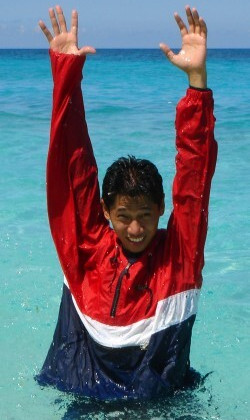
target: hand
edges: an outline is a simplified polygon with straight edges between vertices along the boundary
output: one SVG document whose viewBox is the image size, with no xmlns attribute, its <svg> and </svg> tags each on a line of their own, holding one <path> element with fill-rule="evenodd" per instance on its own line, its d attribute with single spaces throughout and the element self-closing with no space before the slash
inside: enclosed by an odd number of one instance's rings
<svg viewBox="0 0 250 420">
<path fill-rule="evenodd" d="M 182 47 L 178 54 L 175 54 L 167 45 L 161 42 L 160 47 L 170 62 L 188 74 L 189 80 L 189 84 L 196 87 L 203 88 L 207 88 L 206 65 L 206 52 L 207 28 L 204 20 L 199 15 L 196 9 L 191 9 L 187 5 L 186 10 L 187 19 L 189 24 L 189 31 L 183 21 L 177 13 L 175 13 L 175 19 L 179 27 L 182 39 Z"/>
<path fill-rule="evenodd" d="M 78 14 L 76 10 L 72 10 L 71 23 L 71 27 L 70 31 L 67 31 L 66 21 L 61 7 L 56 5 L 56 14 L 53 8 L 49 9 L 49 14 L 54 34 L 54 37 L 50 32 L 43 21 L 39 20 L 39 25 L 47 39 L 50 45 L 51 49 L 57 52 L 66 54 L 83 55 L 92 54 L 96 52 L 94 48 L 89 46 L 85 46 L 79 49 L 78 46 Z"/>
</svg>

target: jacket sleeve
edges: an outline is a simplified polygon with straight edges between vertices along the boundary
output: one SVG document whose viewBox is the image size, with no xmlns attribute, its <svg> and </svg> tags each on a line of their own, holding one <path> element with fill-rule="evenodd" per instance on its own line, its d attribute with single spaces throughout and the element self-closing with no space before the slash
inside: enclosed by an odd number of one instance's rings
<svg viewBox="0 0 250 420">
<path fill-rule="evenodd" d="M 209 197 L 212 177 L 214 173 L 217 155 L 217 144 L 214 138 L 214 125 L 215 119 L 213 115 L 213 99 L 211 90 L 201 91 L 193 89 L 188 89 L 186 95 L 179 103 L 177 107 L 176 122 L 176 145 L 177 149 L 176 164 L 176 173 L 173 185 L 173 227 L 176 246 L 174 251 L 177 265 L 182 266 L 184 276 L 188 281 L 195 283 L 195 287 L 201 287 L 201 273 L 204 263 L 204 247 L 207 233 Z"/>
<path fill-rule="evenodd" d="M 96 165 L 85 119 L 85 115 L 81 89 L 82 69 L 85 58 L 80 56 L 61 54 L 50 51 L 53 78 L 54 82 L 52 119 L 50 141 L 47 165 L 47 196 L 49 220 L 53 238 L 65 276 L 73 282 L 81 281 L 85 267 L 93 254 L 95 248 L 108 225 L 103 215 L 101 207 Z"/>
</svg>

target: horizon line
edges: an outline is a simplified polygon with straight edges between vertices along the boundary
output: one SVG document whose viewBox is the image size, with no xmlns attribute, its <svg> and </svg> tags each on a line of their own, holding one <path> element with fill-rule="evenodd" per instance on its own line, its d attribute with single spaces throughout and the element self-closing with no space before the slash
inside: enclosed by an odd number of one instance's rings
<svg viewBox="0 0 250 420">
<path fill-rule="evenodd" d="M 98 50 L 156 50 L 161 49 L 158 47 L 94 47 Z M 44 51 L 49 50 L 49 46 L 48 48 L 44 47 L 0 47 L 0 50 L 46 50 Z M 250 50 L 250 47 L 210 47 L 206 49 L 209 50 L 239 50 L 237 49 L 246 50 Z M 172 47 L 172 50 L 180 50 L 180 48 L 178 47 Z"/>
</svg>

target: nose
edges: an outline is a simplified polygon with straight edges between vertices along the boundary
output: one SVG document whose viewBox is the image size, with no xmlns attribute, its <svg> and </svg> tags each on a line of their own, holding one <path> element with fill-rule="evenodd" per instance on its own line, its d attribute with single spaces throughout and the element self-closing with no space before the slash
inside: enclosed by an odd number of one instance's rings
<svg viewBox="0 0 250 420">
<path fill-rule="evenodd" d="M 143 233 L 143 228 L 140 223 L 136 220 L 132 220 L 128 227 L 127 231 L 129 235 L 134 236 L 134 237 L 138 236 Z"/>
</svg>

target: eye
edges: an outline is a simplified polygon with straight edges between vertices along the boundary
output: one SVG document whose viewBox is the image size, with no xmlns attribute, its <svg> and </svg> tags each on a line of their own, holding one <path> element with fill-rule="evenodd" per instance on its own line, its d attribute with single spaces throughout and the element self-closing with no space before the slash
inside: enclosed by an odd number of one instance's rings
<svg viewBox="0 0 250 420">
<path fill-rule="evenodd" d="M 150 218 L 151 217 L 151 213 L 150 212 L 146 212 L 143 214 L 143 218 Z"/>
<path fill-rule="evenodd" d="M 124 221 L 128 221 L 129 219 L 130 218 L 126 215 L 124 214 L 120 214 L 117 216 L 118 220 Z"/>
</svg>

